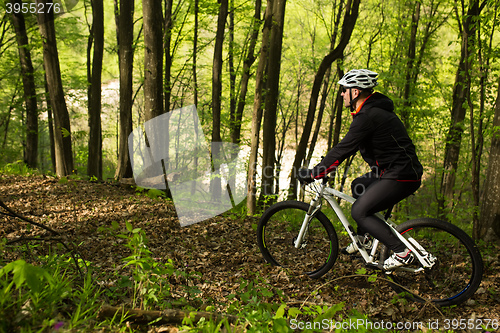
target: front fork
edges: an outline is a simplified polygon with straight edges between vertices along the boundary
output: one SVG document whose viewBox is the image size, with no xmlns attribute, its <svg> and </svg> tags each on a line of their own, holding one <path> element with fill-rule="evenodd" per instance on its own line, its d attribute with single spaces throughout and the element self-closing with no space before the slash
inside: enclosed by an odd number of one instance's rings
<svg viewBox="0 0 500 333">
<path fill-rule="evenodd" d="M 308 211 L 305 216 L 303 221 L 298 235 L 293 244 L 295 248 L 299 249 L 305 245 L 305 236 L 307 235 L 307 231 L 311 220 L 318 210 L 319 211 L 321 208 L 321 197 L 323 188 L 318 192 L 313 200 L 311 200 Z"/>
</svg>

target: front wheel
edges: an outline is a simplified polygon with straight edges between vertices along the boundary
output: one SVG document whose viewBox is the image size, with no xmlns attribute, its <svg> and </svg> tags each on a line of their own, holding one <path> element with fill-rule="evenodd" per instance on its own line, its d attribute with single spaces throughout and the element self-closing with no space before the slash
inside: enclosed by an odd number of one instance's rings
<svg viewBox="0 0 500 333">
<path fill-rule="evenodd" d="M 319 278 L 328 272 L 334 264 L 338 254 L 338 242 L 337 235 L 329 219 L 320 211 L 316 212 L 310 221 L 304 241 L 299 248 L 294 247 L 296 240 L 309 207 L 307 203 L 296 201 L 285 201 L 273 205 L 266 210 L 259 222 L 257 232 L 257 240 L 259 248 L 265 259 L 268 263 L 286 268 L 290 274 L 298 275 L 305 274 L 312 278 Z"/>
<path fill-rule="evenodd" d="M 416 240 L 428 253 L 434 257 L 434 265 L 419 272 L 412 272 L 404 269 L 394 270 L 389 276 L 395 282 L 390 284 L 398 293 L 402 293 L 406 298 L 421 302 L 431 301 L 440 306 L 449 306 L 459 304 L 470 298 L 478 288 L 481 282 L 483 271 L 483 262 L 479 251 L 470 237 L 462 230 L 453 224 L 440 220 L 428 218 L 421 218 L 402 223 L 396 228 L 408 241 Z M 391 255 L 387 247 L 382 254 L 381 261 Z M 420 263 L 416 261 L 409 267 L 418 268 Z"/>
</svg>

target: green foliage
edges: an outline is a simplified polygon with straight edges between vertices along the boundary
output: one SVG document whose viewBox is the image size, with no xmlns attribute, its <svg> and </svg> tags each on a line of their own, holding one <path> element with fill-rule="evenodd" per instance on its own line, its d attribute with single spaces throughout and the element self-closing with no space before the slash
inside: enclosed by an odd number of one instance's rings
<svg viewBox="0 0 500 333">
<path fill-rule="evenodd" d="M 71 328 L 88 325 L 91 320 L 95 319 L 96 311 L 99 304 L 100 291 L 92 281 L 90 271 L 80 285 L 67 276 L 69 260 L 64 256 L 51 256 L 44 267 L 36 266 L 28 263 L 21 259 L 9 263 L 0 269 L 0 332 L 11 332 L 24 329 L 46 330 L 61 325 Z M 69 314 L 69 318 L 64 317 Z"/>
<path fill-rule="evenodd" d="M 18 175 L 23 176 L 27 176 L 35 174 L 39 173 L 37 172 L 39 171 L 31 169 L 21 160 L 17 160 L 17 161 L 0 166 L 0 173 Z"/>
<path fill-rule="evenodd" d="M 168 196 L 166 196 L 166 192 L 162 190 L 151 188 L 144 188 L 137 186 L 136 189 L 136 193 L 141 194 L 139 195 L 144 195 L 152 199 L 164 199 Z"/>
<path fill-rule="evenodd" d="M 174 268 L 172 260 L 168 259 L 166 263 L 161 263 L 152 258 L 152 253 L 147 247 L 147 241 L 145 233 L 141 228 L 134 228 L 127 220 L 126 224 L 127 234 L 120 234 L 117 236 L 128 240 L 126 246 L 131 251 L 131 255 L 123 259 L 126 264 L 124 268 L 132 265 L 133 289 L 134 298 L 133 296 L 132 306 L 147 309 L 153 305 L 163 307 L 165 307 L 160 305 L 170 296 L 170 286 L 167 279 L 173 274 Z"/>
</svg>

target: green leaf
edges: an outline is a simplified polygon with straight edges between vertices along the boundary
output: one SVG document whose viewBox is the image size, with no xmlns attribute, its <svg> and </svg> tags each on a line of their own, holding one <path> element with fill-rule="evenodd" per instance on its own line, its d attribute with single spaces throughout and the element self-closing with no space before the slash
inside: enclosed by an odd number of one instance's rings
<svg viewBox="0 0 500 333">
<path fill-rule="evenodd" d="M 286 305 L 287 304 L 281 304 L 277 311 L 276 312 L 275 317 L 274 315 L 273 319 L 283 318 L 284 316 Z"/>
<path fill-rule="evenodd" d="M 61 131 L 64 138 L 69 137 L 71 134 L 67 129 L 63 128 L 61 128 Z"/>
<path fill-rule="evenodd" d="M 130 232 L 132 232 L 133 228 L 130 222 L 128 221 L 126 221 L 126 229 Z"/>
<path fill-rule="evenodd" d="M 294 318 L 299 315 L 302 314 L 302 311 L 299 309 L 295 307 L 293 307 L 288 310 L 288 317 L 294 317 Z"/>
<path fill-rule="evenodd" d="M 356 272 L 356 274 L 361 275 L 365 275 L 367 272 L 366 268 L 363 267 L 363 268 L 358 269 Z"/>
<path fill-rule="evenodd" d="M 315 318 L 314 321 L 316 321 L 320 322 L 324 319 L 328 319 L 333 318 L 336 313 L 344 308 L 344 303 L 342 302 L 337 304 L 336 304 L 327 309 L 324 313 Z"/>
<path fill-rule="evenodd" d="M 53 279 L 47 271 L 40 267 L 34 266 L 25 262 L 24 260 L 17 260 L 6 265 L 3 269 L 6 273 L 7 272 L 11 271 L 13 275 L 13 280 L 18 290 L 25 282 L 29 289 L 31 289 L 35 293 L 39 293 L 43 288 L 46 284 L 43 280 L 51 284 L 53 283 Z"/>
</svg>

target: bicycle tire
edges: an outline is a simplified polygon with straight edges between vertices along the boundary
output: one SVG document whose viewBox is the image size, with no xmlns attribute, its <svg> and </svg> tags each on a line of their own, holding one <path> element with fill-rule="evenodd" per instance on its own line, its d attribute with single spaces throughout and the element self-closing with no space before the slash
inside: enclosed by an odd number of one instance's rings
<svg viewBox="0 0 500 333">
<path fill-rule="evenodd" d="M 260 250 L 265 260 L 272 265 L 285 267 L 293 275 L 300 275 L 305 274 L 312 278 L 319 278 L 328 272 L 335 262 L 338 255 L 338 239 L 334 227 L 325 214 L 320 211 L 316 212 L 311 220 L 306 237 L 306 243 L 298 249 L 293 244 L 298 234 L 304 218 L 309 209 L 309 205 L 299 201 L 285 201 L 274 204 L 266 210 L 259 220 L 257 231 L 257 242 Z"/>
<path fill-rule="evenodd" d="M 445 221 L 429 218 L 420 218 L 402 223 L 395 229 L 407 238 L 412 237 L 437 259 L 432 268 L 416 273 L 396 269 L 389 275 L 394 282 L 390 285 L 396 292 L 401 293 L 408 299 L 419 302 L 425 302 L 430 301 L 440 306 L 448 306 L 460 304 L 470 298 L 476 291 L 481 283 L 483 272 L 483 264 L 480 252 L 469 235 L 457 226 Z M 381 255 L 381 262 L 390 256 L 390 252 L 386 247 Z M 417 265 L 415 260 L 413 265 Z"/>
</svg>

